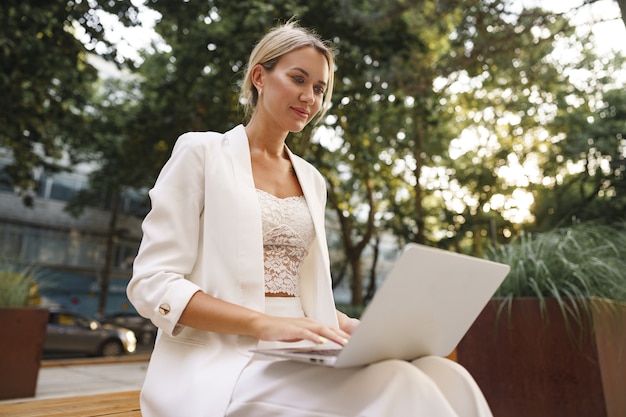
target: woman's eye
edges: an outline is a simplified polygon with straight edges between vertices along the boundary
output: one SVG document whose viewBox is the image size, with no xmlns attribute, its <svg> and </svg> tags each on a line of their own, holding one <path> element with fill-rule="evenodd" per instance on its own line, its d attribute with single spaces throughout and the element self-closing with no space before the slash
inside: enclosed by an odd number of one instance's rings
<svg viewBox="0 0 626 417">
<path fill-rule="evenodd" d="M 319 87 L 315 87 L 314 89 L 315 93 L 319 95 L 323 95 L 325 92 L 323 88 Z"/>
<path fill-rule="evenodd" d="M 300 84 L 304 83 L 304 77 L 300 76 L 294 76 L 293 78 L 296 83 Z"/>
</svg>

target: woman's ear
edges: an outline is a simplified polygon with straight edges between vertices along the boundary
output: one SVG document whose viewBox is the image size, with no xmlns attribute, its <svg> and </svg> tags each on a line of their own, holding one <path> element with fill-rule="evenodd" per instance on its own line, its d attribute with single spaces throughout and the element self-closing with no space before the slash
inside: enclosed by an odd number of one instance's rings
<svg viewBox="0 0 626 417">
<path fill-rule="evenodd" d="M 250 75 L 250 79 L 252 84 L 259 92 L 262 91 L 264 80 L 265 70 L 261 64 L 256 64 L 252 69 Z"/>
</svg>

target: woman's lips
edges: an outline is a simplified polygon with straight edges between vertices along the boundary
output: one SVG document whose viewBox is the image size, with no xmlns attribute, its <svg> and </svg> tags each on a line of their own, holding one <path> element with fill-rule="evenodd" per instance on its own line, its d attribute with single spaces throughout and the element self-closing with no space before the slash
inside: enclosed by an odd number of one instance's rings
<svg viewBox="0 0 626 417">
<path fill-rule="evenodd" d="M 292 107 L 292 110 L 299 116 L 304 119 L 308 119 L 309 115 L 309 113 L 307 110 L 300 108 Z"/>
</svg>

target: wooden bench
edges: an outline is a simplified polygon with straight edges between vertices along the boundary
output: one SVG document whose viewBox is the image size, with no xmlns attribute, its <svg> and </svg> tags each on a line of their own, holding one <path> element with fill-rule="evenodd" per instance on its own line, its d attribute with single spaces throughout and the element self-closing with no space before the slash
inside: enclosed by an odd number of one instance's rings
<svg viewBox="0 0 626 417">
<path fill-rule="evenodd" d="M 89 395 L 37 400 L 30 400 L 0 404 L 0 417 L 18 416 L 23 417 L 141 417 L 139 402 L 139 390 L 133 391 Z M 456 349 L 447 357 L 456 361 Z"/>
<path fill-rule="evenodd" d="M 139 391 L 121 392 L 38 400 L 0 404 L 0 416 L 41 417 L 94 417 L 98 416 L 107 417 L 141 417 L 139 402 Z"/>
</svg>

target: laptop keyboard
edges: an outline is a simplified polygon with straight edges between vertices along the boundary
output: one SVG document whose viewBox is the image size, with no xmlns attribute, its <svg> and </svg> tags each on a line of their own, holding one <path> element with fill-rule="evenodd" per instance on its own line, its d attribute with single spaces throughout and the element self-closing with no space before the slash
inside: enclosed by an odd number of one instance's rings
<svg viewBox="0 0 626 417">
<path fill-rule="evenodd" d="M 341 348 L 336 348 L 338 349 L 317 349 L 303 350 L 299 350 L 293 353 L 303 354 L 305 355 L 309 355 L 330 356 L 328 357 L 336 356 L 341 352 Z"/>
</svg>

